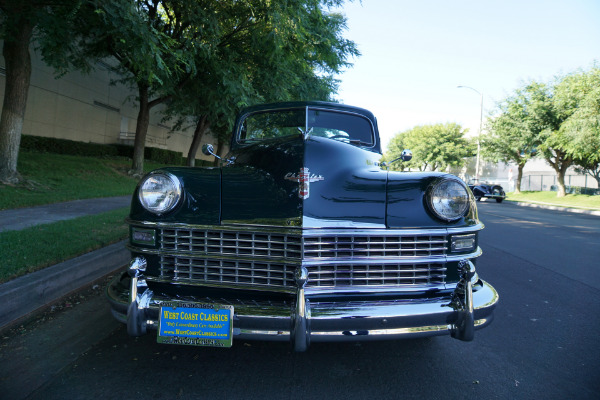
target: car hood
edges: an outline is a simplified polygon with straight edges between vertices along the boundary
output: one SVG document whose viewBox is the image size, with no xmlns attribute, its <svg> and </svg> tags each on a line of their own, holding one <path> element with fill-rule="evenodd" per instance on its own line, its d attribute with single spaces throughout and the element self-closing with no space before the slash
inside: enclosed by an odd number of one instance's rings
<svg viewBox="0 0 600 400">
<path fill-rule="evenodd" d="M 383 227 L 385 222 L 386 188 L 387 174 L 379 168 L 377 162 L 380 155 L 339 141 L 317 137 L 310 137 L 305 141 L 301 136 L 267 141 L 245 147 L 231 154 L 235 159 L 235 163 L 222 169 L 222 222 L 290 226 L 301 226 L 305 228 L 350 227 Z"/>
</svg>

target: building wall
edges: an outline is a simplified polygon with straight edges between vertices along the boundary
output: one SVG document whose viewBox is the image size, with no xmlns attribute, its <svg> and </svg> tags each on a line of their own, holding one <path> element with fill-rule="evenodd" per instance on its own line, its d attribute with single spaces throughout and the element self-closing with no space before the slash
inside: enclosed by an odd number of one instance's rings
<svg viewBox="0 0 600 400">
<path fill-rule="evenodd" d="M 57 79 L 52 68 L 48 67 L 32 47 L 30 51 L 32 58 L 32 74 L 23 129 L 23 134 L 105 144 L 118 143 L 133 144 L 138 109 L 136 99 L 137 90 L 121 84 L 111 84 L 120 78 L 108 69 L 108 64 L 98 63 L 90 74 L 71 72 Z M 186 157 L 193 135 L 193 128 L 172 132 L 170 126 L 161 123 L 160 105 L 151 109 L 150 124 L 147 135 L 146 146 L 162 148 L 180 152 Z M 5 82 L 4 67 L 4 59 L 0 54 L 0 108 L 3 102 Z M 212 161 L 212 157 L 197 154 L 197 158 Z M 209 136 L 204 138 L 204 142 L 216 143 L 216 140 Z"/>
</svg>

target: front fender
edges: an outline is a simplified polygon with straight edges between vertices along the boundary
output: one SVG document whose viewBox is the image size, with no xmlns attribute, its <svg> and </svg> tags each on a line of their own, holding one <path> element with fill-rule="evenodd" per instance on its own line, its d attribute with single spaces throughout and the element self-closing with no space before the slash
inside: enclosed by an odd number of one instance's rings
<svg viewBox="0 0 600 400">
<path fill-rule="evenodd" d="M 432 172 L 388 172 L 386 224 L 390 228 L 433 228 L 448 227 L 457 228 L 478 225 L 477 208 L 472 195 L 469 190 L 470 204 L 469 211 L 465 217 L 453 222 L 446 222 L 439 219 L 430 211 L 426 200 L 427 192 L 430 186 L 440 179 L 448 178 L 457 179 L 454 175 Z"/>
</svg>

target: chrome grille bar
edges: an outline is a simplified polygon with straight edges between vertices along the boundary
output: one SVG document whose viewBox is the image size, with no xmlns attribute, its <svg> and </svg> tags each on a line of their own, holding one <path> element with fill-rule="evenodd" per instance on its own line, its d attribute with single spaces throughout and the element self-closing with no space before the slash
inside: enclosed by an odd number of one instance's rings
<svg viewBox="0 0 600 400">
<path fill-rule="evenodd" d="M 185 229 L 160 229 L 161 249 L 166 250 L 203 253 L 208 254 L 212 253 L 242 256 L 258 256 L 290 258 L 301 258 L 301 240 L 299 236 L 283 234 L 221 231 Z"/>
<path fill-rule="evenodd" d="M 310 271 L 307 287 L 320 288 L 392 286 L 397 287 L 440 285 L 445 284 L 446 274 L 445 260 L 448 239 L 446 233 L 440 234 L 431 230 L 409 234 L 405 232 L 376 229 L 359 231 L 327 230 L 277 232 L 184 227 L 161 227 L 158 231 L 161 259 L 161 279 L 193 284 L 220 284 L 229 286 L 250 285 L 267 290 L 274 289 L 295 290 L 294 271 L 300 263 Z"/>
<path fill-rule="evenodd" d="M 269 263 L 219 260 L 166 256 L 161 256 L 161 278 L 169 278 L 175 282 L 187 281 L 198 283 L 204 282 L 213 283 L 243 284 L 278 287 L 293 287 L 295 266 L 278 263 Z"/>
<path fill-rule="evenodd" d="M 307 286 L 327 287 L 346 286 L 362 286 L 383 285 L 387 286 L 394 285 L 398 286 L 403 285 L 422 285 L 441 284 L 445 283 L 446 271 L 444 264 L 372 265 L 362 265 L 357 265 L 329 266 L 323 266 L 313 270 L 309 269 L 309 278 Z"/>
</svg>

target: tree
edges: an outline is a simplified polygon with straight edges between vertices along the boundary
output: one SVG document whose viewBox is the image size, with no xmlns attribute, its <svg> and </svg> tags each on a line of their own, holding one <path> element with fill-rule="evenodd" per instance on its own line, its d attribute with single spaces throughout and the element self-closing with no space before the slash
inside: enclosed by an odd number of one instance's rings
<svg viewBox="0 0 600 400">
<path fill-rule="evenodd" d="M 534 153 L 543 157 L 546 161 L 556 172 L 558 189 L 557 196 L 562 198 L 566 193 L 564 179 L 567 170 L 573 163 L 574 158 L 567 150 L 567 143 L 568 137 L 561 127 L 573 113 L 573 109 L 560 102 L 555 95 L 557 86 L 562 81 L 559 79 L 549 84 L 533 81 L 516 91 L 516 95 L 504 101 L 505 106 L 500 106 L 501 113 L 490 121 L 490 130 L 495 133 L 486 144 L 487 152 L 491 157 L 510 159 L 518 163 L 523 163 Z M 515 156 L 515 151 L 519 151 L 519 157 Z"/>
<path fill-rule="evenodd" d="M 460 167 L 465 165 L 467 157 L 472 157 L 475 153 L 475 145 L 463 136 L 467 131 L 455 123 L 440 124 L 419 126 L 395 135 L 391 140 L 384 158 L 388 161 L 399 158 L 403 149 L 410 149 L 413 154 L 412 160 L 405 163 L 394 163 L 389 167 L 394 170 L 403 170 L 409 168 L 415 168 L 421 171 L 429 170 L 433 171 L 444 170 L 448 167 Z"/>
<path fill-rule="evenodd" d="M 349 65 L 347 57 L 359 55 L 353 42 L 344 39 L 341 34 L 345 26 L 345 20 L 340 14 L 324 12 L 325 5 L 340 5 L 342 1 L 298 0 L 288 1 L 217 2 L 214 10 L 219 16 L 217 24 L 219 35 L 211 49 L 196 61 L 199 74 L 175 96 L 169 107 L 168 114 L 170 118 L 178 116 L 178 127 L 184 123 L 186 115 L 194 115 L 196 127 L 188 155 L 188 165 L 194 165 L 194 159 L 202 137 L 209 127 L 216 134 L 220 149 L 228 139 L 235 117 L 241 107 L 254 103 L 290 100 L 330 100 L 332 94 L 337 88 L 337 82 L 333 76 Z"/>
<path fill-rule="evenodd" d="M 507 164 L 512 161 L 517 164 L 518 173 L 514 192 L 519 193 L 522 180 L 523 170 L 526 163 L 537 154 L 538 148 L 541 144 L 541 132 L 545 127 L 541 125 L 538 116 L 533 112 L 540 97 L 540 89 L 539 84 L 533 82 L 516 91 L 515 95 L 508 97 L 497 105 L 496 117 L 489 117 L 487 123 L 488 135 L 483 136 L 482 147 L 484 158 L 495 162 L 501 161 Z"/>
<path fill-rule="evenodd" d="M 90 6 L 95 10 L 94 17 L 79 21 L 84 39 L 80 45 L 91 55 L 98 57 L 112 57 L 119 62 L 114 69 L 123 78 L 121 81 L 137 88 L 139 108 L 134 145 L 134 152 L 130 174 L 139 175 L 143 173 L 144 150 L 151 108 L 166 102 L 196 74 L 196 61 L 199 54 L 209 51 L 216 31 L 216 15 L 212 7 L 215 2 L 207 1 L 167 0 L 90 0 Z"/>
<path fill-rule="evenodd" d="M 573 162 L 573 158 L 566 150 L 564 145 L 565 141 L 565 136 L 564 132 L 560 130 L 561 126 L 570 112 L 560 107 L 556 100 L 555 95 L 556 83 L 549 84 L 535 83 L 535 88 L 534 97 L 530 107 L 536 129 L 540 129 L 540 135 L 541 143 L 538 149 L 541 155 L 551 167 L 555 170 L 557 178 L 557 197 L 565 197 L 566 191 L 564 180 L 567 171 Z"/>
<path fill-rule="evenodd" d="M 588 71 L 581 71 L 565 76 L 557 85 L 555 91 L 555 101 L 557 109 L 561 110 L 565 120 L 561 125 L 560 129 L 562 142 L 561 143 L 568 155 L 572 157 L 578 171 L 588 174 L 595 178 L 600 188 L 600 70 L 597 66 Z"/>
<path fill-rule="evenodd" d="M 250 103 L 249 97 L 252 93 L 252 88 L 248 81 L 243 65 L 222 54 L 218 57 L 214 57 L 210 60 L 205 60 L 200 68 L 201 72 L 176 94 L 169 103 L 165 113 L 165 120 L 175 120 L 175 128 L 180 129 L 189 125 L 194 125 L 194 133 L 187 157 L 188 166 L 194 166 L 196 155 L 203 137 L 207 132 L 212 131 L 213 135 L 227 135 L 231 130 L 236 115 L 239 109 Z"/>
<path fill-rule="evenodd" d="M 31 74 L 30 46 L 32 42 L 36 43 L 46 63 L 54 67 L 60 73 L 74 66 L 83 69 L 87 67 L 84 59 L 77 57 L 78 50 L 73 44 L 72 22 L 75 14 L 79 10 L 80 0 L 0 0 L 0 39 L 4 40 L 3 51 L 6 73 L 4 100 L 0 121 L 0 183 L 11 184 L 18 183 L 20 179 L 17 169 L 18 156 Z"/>
</svg>

